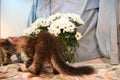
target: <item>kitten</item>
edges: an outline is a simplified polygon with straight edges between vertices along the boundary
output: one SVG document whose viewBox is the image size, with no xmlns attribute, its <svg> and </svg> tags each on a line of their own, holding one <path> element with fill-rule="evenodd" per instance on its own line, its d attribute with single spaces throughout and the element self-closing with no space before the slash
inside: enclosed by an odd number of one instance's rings
<svg viewBox="0 0 120 80">
<path fill-rule="evenodd" d="M 95 72 L 93 67 L 87 66 L 83 66 L 77 67 L 73 67 L 65 63 L 65 62 L 62 56 L 63 52 L 62 46 L 61 43 L 58 38 L 54 36 L 48 32 L 44 31 L 43 31 L 41 32 L 40 32 L 38 36 L 35 38 L 30 37 L 26 36 L 22 36 L 17 38 L 9 38 L 9 41 L 14 45 L 17 50 L 18 51 L 22 52 L 26 55 L 26 59 L 25 64 L 28 69 L 28 71 L 32 73 L 37 75 L 40 74 L 40 73 L 45 71 L 44 67 L 44 63 L 47 61 L 53 65 L 51 66 L 59 72 L 59 73 L 69 75 L 89 75 Z"/>
<path fill-rule="evenodd" d="M 7 65 L 8 64 L 15 63 L 11 60 L 11 56 L 15 54 L 16 54 L 17 60 L 18 58 L 17 62 L 23 62 L 21 58 L 21 57 L 20 53 L 17 53 L 15 48 L 14 47 L 8 40 L 9 39 L 0 39 L 0 49 L 1 63 L 3 65 Z"/>
</svg>

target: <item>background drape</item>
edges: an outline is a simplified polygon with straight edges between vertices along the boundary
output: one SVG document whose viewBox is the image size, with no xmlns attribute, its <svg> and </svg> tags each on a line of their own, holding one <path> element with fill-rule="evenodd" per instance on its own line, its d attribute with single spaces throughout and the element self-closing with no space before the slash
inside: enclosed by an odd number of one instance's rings
<svg viewBox="0 0 120 80">
<path fill-rule="evenodd" d="M 34 0 L 30 15 L 28 21 L 28 26 L 32 23 L 38 18 L 43 17 L 48 17 L 48 16 L 57 12 L 65 12 L 65 13 L 69 12 L 79 14 L 84 21 L 85 21 L 85 25 L 84 26 L 80 26 L 79 31 L 83 34 L 83 38 L 79 41 L 80 45 L 80 47 L 75 49 L 74 56 L 75 54 L 76 61 L 80 61 L 97 58 L 100 57 L 105 57 L 110 58 L 110 63 L 113 64 L 117 64 L 119 63 L 118 56 L 118 48 L 117 41 L 118 43 L 117 37 L 118 19 L 118 0 L 80 0 L 42 0 Z"/>
<path fill-rule="evenodd" d="M 110 1 L 104 0 L 100 0 L 99 9 L 99 15 L 97 28 L 96 32 L 97 40 L 99 45 L 99 49 L 102 55 L 104 55 L 106 57 L 110 58 L 110 62 L 113 64 L 119 63 L 118 62 L 118 52 L 117 39 L 117 35 L 118 19 L 118 0 L 108 0 Z"/>
<path fill-rule="evenodd" d="M 118 44 L 118 51 L 119 63 L 120 61 L 120 0 L 118 0 L 118 25 L 117 30 L 118 42 L 117 40 Z"/>
</svg>

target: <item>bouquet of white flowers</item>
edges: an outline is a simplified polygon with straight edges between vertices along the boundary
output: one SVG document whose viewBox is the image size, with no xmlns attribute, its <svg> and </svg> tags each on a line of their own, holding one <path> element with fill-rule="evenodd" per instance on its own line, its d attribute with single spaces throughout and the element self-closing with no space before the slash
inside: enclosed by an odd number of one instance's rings
<svg viewBox="0 0 120 80">
<path fill-rule="evenodd" d="M 31 26 L 24 30 L 24 35 L 28 36 L 35 37 L 39 34 L 40 31 L 44 31 L 45 30 L 58 37 L 61 41 L 63 45 L 64 53 L 65 60 L 71 63 L 72 62 L 74 62 L 74 57 L 72 51 L 73 47 L 79 46 L 78 40 L 82 37 L 80 32 L 77 31 L 79 26 L 82 24 L 84 24 L 84 23 L 79 16 L 80 15 L 74 14 L 69 14 L 71 13 L 66 14 L 62 13 L 57 13 L 53 15 L 52 15 L 48 18 L 46 19 L 40 18 L 35 21 Z"/>
</svg>

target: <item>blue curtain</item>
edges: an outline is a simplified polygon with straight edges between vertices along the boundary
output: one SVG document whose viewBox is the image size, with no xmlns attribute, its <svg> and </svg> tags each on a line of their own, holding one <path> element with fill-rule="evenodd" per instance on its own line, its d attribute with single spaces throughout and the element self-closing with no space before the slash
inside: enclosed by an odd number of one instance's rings
<svg viewBox="0 0 120 80">
<path fill-rule="evenodd" d="M 75 11 L 74 9 L 78 9 L 76 10 L 76 14 L 77 12 L 82 13 L 80 12 L 79 11 L 81 7 L 82 7 L 83 13 L 81 17 L 85 20 L 83 21 L 87 21 L 84 27 L 80 29 L 83 33 L 84 32 L 83 38 L 79 41 L 80 45 L 80 47 L 76 49 L 76 52 L 74 53 L 76 57 L 76 61 L 91 59 L 96 58 L 102 56 L 106 57 L 110 59 L 110 63 L 113 64 L 117 64 L 119 63 L 117 39 L 117 35 L 118 19 L 118 6 L 119 0 L 99 0 L 100 1 L 99 3 L 97 2 L 98 0 L 69 0 L 70 3 L 68 4 L 68 0 L 34 0 L 33 3 L 30 15 L 28 21 L 28 26 L 36 20 L 36 19 L 41 17 L 44 18 L 48 17 L 51 14 L 53 14 L 59 11 L 60 12 L 72 12 L 72 10 Z M 93 6 L 96 6 L 99 5 L 99 13 L 97 9 L 93 9 Z M 76 4 L 76 3 L 73 5 L 74 2 L 76 2 L 79 1 L 80 3 L 80 4 Z M 73 7 L 77 5 L 78 6 L 82 5 L 81 6 L 79 9 L 79 7 L 73 8 Z M 51 4 L 50 1 L 53 1 Z M 85 4 L 81 4 L 82 2 Z M 65 5 L 62 4 L 64 3 Z M 87 7 L 87 11 L 86 9 Z M 87 4 L 88 3 L 90 4 Z"/>
<path fill-rule="evenodd" d="M 36 19 L 41 17 L 44 18 L 48 17 L 50 14 L 50 0 L 33 0 L 33 3 L 30 14 L 28 19 L 27 26 L 27 27 L 31 26 L 29 25 L 32 24 Z M 44 5 L 44 6 L 43 7 L 43 5 Z"/>
</svg>

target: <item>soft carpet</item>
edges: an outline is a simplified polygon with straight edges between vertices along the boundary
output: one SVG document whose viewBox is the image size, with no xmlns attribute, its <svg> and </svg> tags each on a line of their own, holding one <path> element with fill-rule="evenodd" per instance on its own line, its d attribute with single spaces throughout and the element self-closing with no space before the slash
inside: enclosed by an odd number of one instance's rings
<svg viewBox="0 0 120 80">
<path fill-rule="evenodd" d="M 96 69 L 96 73 L 92 75 L 86 76 L 70 76 L 59 74 L 60 75 L 47 74 L 43 74 L 39 76 L 34 76 L 29 73 L 25 72 L 18 72 L 17 69 L 21 64 L 10 64 L 6 66 L 1 66 L 0 69 L 0 80 L 120 80 L 120 65 L 111 65 L 107 63 L 74 63 L 73 66 L 88 65 L 92 66 Z"/>
</svg>

